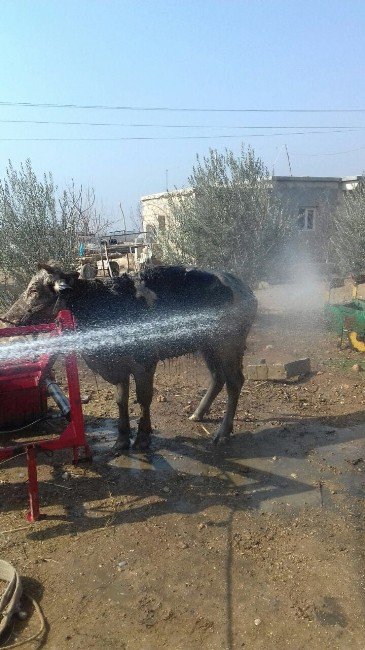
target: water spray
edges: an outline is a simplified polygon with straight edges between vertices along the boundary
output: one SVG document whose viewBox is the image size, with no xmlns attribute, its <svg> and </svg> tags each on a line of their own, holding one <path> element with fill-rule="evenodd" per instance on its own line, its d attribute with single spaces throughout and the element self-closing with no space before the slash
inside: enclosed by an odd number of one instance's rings
<svg viewBox="0 0 365 650">
<path fill-rule="evenodd" d="M 0 347 L 0 364 L 30 359 L 45 354 L 66 354 L 72 352 L 89 355 L 101 351 L 116 349 L 129 352 L 138 349 L 146 349 L 154 345 L 162 344 L 166 346 L 184 341 L 197 342 L 201 337 L 222 332 L 227 330 L 227 323 L 222 324 L 223 311 L 209 308 L 198 313 L 173 314 L 166 317 L 156 317 L 147 321 L 130 322 L 104 327 L 96 327 L 89 330 L 64 332 L 61 337 L 39 338 L 31 341 L 25 340 L 13 341 Z"/>
</svg>

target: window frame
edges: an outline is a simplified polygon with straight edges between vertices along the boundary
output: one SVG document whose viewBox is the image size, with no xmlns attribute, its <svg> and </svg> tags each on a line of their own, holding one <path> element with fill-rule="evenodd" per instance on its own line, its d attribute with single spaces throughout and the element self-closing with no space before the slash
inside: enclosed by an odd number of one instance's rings
<svg viewBox="0 0 365 650">
<path fill-rule="evenodd" d="M 311 232 L 315 231 L 316 211 L 315 206 L 302 206 L 298 208 L 297 223 L 297 227 L 299 232 Z M 303 219 L 303 227 L 300 227 L 299 222 L 300 219 Z M 308 227 L 309 221 L 311 218 L 312 227 Z"/>
</svg>

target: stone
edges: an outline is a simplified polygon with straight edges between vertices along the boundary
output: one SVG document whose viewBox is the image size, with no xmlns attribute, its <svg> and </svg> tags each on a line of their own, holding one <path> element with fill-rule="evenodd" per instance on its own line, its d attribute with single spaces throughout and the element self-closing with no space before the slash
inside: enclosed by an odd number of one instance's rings
<svg viewBox="0 0 365 650">
<path fill-rule="evenodd" d="M 353 365 L 351 369 L 354 372 L 359 372 L 363 371 L 363 369 L 361 365 L 357 363 Z"/>
</svg>

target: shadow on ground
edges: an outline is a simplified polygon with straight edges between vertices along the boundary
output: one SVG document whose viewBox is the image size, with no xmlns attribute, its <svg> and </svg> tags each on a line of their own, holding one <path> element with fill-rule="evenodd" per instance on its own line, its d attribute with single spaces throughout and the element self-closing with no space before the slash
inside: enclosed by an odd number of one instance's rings
<svg viewBox="0 0 365 650">
<path fill-rule="evenodd" d="M 364 495 L 365 459 L 364 435 L 365 425 L 337 428 L 331 424 L 331 417 L 296 421 L 291 419 L 283 426 L 236 434 L 228 447 L 213 447 L 208 439 L 177 435 L 170 438 L 155 435 L 152 449 L 146 454 L 129 452 L 118 457 L 113 457 L 112 446 L 116 437 L 115 421 L 109 418 L 92 419 L 88 426 L 88 435 L 94 454 L 94 462 L 85 470 L 83 464 L 74 470 L 68 482 L 62 479 L 65 466 L 57 454 L 52 470 L 52 480 L 39 483 L 42 508 L 54 505 L 64 506 L 64 514 L 44 516 L 49 526 L 29 531 L 29 538 L 44 539 L 80 531 L 127 524 L 170 513 L 196 513 L 212 506 L 226 506 L 235 510 L 254 509 L 272 512 L 283 507 L 331 506 L 331 486 L 336 485 L 336 490 L 356 496 Z M 1 511 L 24 510 L 25 502 L 24 482 L 1 484 Z M 364 422 L 365 412 L 358 412 L 356 417 Z"/>
</svg>

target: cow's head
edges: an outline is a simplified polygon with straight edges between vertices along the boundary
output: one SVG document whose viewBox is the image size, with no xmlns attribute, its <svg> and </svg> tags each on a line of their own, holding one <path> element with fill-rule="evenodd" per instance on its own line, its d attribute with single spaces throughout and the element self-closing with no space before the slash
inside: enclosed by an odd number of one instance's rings
<svg viewBox="0 0 365 650">
<path fill-rule="evenodd" d="M 33 276 L 25 290 L 4 316 L 4 321 L 17 326 L 43 323 L 52 321 L 59 310 L 66 307 L 66 300 L 67 292 L 72 290 L 76 279 L 78 275 L 77 271 L 65 272 L 56 264 L 51 263 L 43 264 L 38 265 L 38 272 Z"/>
</svg>

